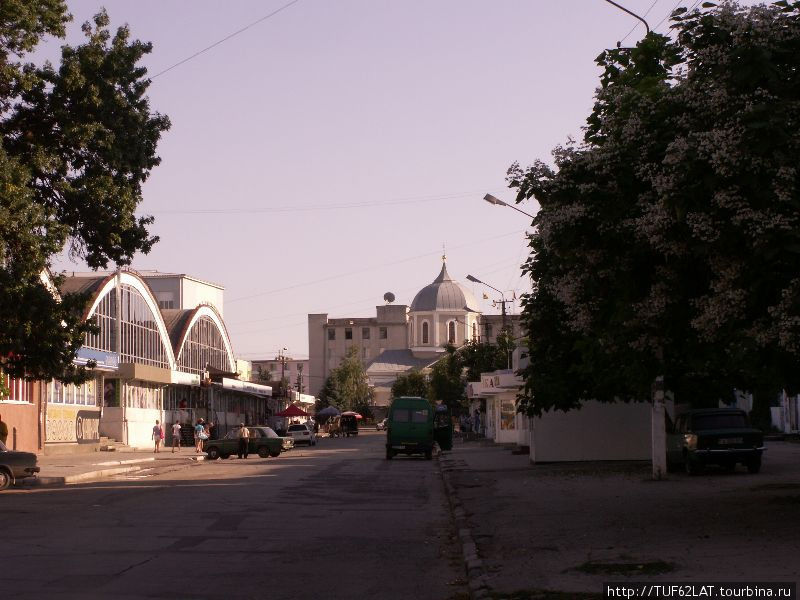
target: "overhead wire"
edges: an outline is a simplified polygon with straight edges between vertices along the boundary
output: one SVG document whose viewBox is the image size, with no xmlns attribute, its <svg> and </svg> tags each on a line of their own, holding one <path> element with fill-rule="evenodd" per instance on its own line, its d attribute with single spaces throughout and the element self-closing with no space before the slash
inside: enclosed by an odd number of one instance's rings
<svg viewBox="0 0 800 600">
<path fill-rule="evenodd" d="M 253 22 L 210 45 L 196 52 L 190 56 L 172 65 L 150 77 L 150 81 L 176 68 L 214 48 L 260 23 L 271 18 L 286 9 L 300 1 L 301 0 L 291 0 L 291 1 Z"/>
<path fill-rule="evenodd" d="M 631 29 L 619 42 L 620 43 L 624 42 L 642 23 L 637 22 Z M 648 9 L 642 16 L 642 18 L 646 17 L 660 0 L 654 0 Z"/>
</svg>

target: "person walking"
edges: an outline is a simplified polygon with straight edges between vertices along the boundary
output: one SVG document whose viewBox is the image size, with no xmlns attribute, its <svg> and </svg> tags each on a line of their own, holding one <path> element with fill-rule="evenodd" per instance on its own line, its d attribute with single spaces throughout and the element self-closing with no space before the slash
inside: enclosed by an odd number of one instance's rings
<svg viewBox="0 0 800 600">
<path fill-rule="evenodd" d="M 474 429 L 476 434 L 480 434 L 481 432 L 481 419 L 480 412 L 476 409 L 474 412 Z"/>
<path fill-rule="evenodd" d="M 204 439 L 207 439 L 207 435 L 205 432 L 204 422 L 202 418 L 199 418 L 194 428 L 195 446 L 195 453 L 202 453 L 203 449 L 203 443 Z"/>
<path fill-rule="evenodd" d="M 160 446 L 162 441 L 164 437 L 164 433 L 163 428 L 160 424 L 159 420 L 156 420 L 152 432 L 152 438 L 154 442 L 154 453 L 160 452 Z"/>
<path fill-rule="evenodd" d="M 2 419 L 2 415 L 0 415 L 0 441 L 5 445 L 7 441 L 8 435 L 8 427 L 6 423 Z"/>
<path fill-rule="evenodd" d="M 250 433 L 248 428 L 246 427 L 244 423 L 240 423 L 239 430 L 238 452 L 237 453 L 239 459 L 248 459 Z"/>
<path fill-rule="evenodd" d="M 177 446 L 179 452 L 180 452 L 181 434 L 181 430 L 182 428 L 180 423 L 176 421 L 172 426 L 172 453 L 174 453 Z"/>
</svg>

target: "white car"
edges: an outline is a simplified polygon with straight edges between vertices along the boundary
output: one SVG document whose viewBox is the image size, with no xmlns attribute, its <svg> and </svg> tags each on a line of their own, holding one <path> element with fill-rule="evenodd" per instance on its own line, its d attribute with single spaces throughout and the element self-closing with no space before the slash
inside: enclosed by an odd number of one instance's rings
<svg viewBox="0 0 800 600">
<path fill-rule="evenodd" d="M 293 424 L 289 426 L 286 437 L 291 437 L 296 445 L 300 443 L 306 443 L 309 445 L 316 445 L 317 441 L 317 437 L 313 430 L 310 430 L 306 424 Z"/>
</svg>

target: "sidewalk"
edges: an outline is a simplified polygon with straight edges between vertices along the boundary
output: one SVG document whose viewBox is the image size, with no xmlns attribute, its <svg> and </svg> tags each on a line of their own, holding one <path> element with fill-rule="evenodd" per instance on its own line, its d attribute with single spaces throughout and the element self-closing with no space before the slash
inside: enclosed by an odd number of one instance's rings
<svg viewBox="0 0 800 600">
<path fill-rule="evenodd" d="M 800 555 L 800 445 L 787 442 L 768 442 L 762 474 L 750 475 L 740 466 L 734 474 L 711 470 L 695 478 L 677 472 L 661 483 L 650 480 L 650 463 L 634 462 L 569 463 L 530 465 L 527 455 L 513 455 L 510 448 L 485 441 L 457 441 L 452 451 L 440 454 L 440 463 L 468 570 L 472 597 L 525 599 L 601 598 L 603 582 L 799 581 L 800 563 L 786 558 Z"/>
<path fill-rule="evenodd" d="M 178 465 L 184 462 L 188 466 L 205 458 L 205 454 L 196 454 L 193 448 L 184 448 L 179 452 L 171 453 L 170 448 L 154 454 L 151 450 L 104 452 L 98 452 L 50 456 L 44 455 L 38 456 L 38 464 L 41 470 L 37 478 L 24 480 L 22 486 L 57 486 L 102 479 L 133 472 L 145 468 Z"/>
</svg>

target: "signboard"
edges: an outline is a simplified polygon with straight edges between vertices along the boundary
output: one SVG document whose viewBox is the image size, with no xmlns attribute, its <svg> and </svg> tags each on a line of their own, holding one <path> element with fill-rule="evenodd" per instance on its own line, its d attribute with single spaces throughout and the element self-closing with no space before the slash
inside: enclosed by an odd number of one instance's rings
<svg viewBox="0 0 800 600">
<path fill-rule="evenodd" d="M 100 409 L 65 405 L 48 405 L 46 425 L 46 443 L 76 443 L 81 444 L 98 443 L 100 438 L 99 432 L 100 414 Z"/>
<path fill-rule="evenodd" d="M 102 369 L 117 369 L 119 364 L 119 358 L 117 353 L 81 347 L 77 352 L 73 362 L 78 365 L 86 365 L 91 359 L 97 363 L 95 368 Z"/>
<path fill-rule="evenodd" d="M 272 396 L 272 387 L 228 378 L 222 378 L 222 388 L 236 390 L 264 396 Z"/>
<path fill-rule="evenodd" d="M 200 386 L 201 382 L 200 374 L 195 374 L 176 371 L 171 371 L 171 383 L 179 385 Z"/>
</svg>

